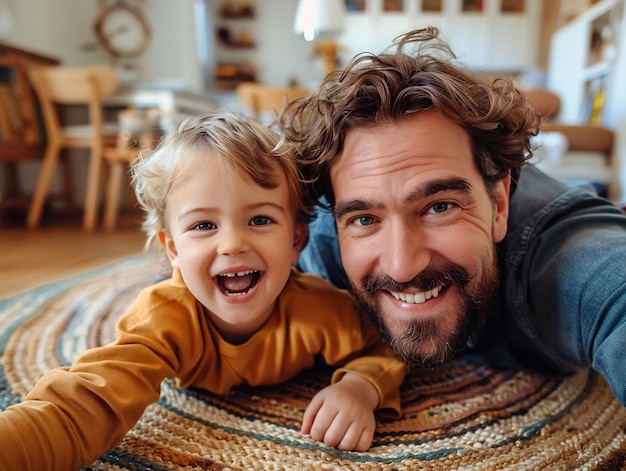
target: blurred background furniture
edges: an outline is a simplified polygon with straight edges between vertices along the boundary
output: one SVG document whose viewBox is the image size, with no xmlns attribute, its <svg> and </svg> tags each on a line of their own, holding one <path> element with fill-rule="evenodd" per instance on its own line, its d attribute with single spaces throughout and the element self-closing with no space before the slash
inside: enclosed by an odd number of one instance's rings
<svg viewBox="0 0 626 471">
<path fill-rule="evenodd" d="M 561 101 L 559 96 L 553 91 L 543 88 L 525 90 L 524 94 L 528 101 L 542 117 L 541 132 L 535 142 L 539 144 L 534 161 L 536 165 L 549 174 L 563 180 L 575 183 L 586 182 L 591 183 L 601 196 L 609 196 L 615 173 L 613 169 L 614 131 L 601 125 L 570 124 L 559 122 L 559 115 L 561 108 Z"/>
<path fill-rule="evenodd" d="M 29 70 L 44 65 L 48 66 L 60 64 L 58 59 L 48 56 L 39 54 L 4 43 L 0 43 L 0 163 L 3 168 L 5 179 L 5 191 L 0 197 L 0 219 L 5 211 L 20 210 L 28 206 L 30 198 L 21 190 L 19 164 L 29 161 L 42 159 L 45 146 L 45 138 L 42 131 L 36 98 L 29 79 Z M 64 162 L 64 198 L 71 200 L 70 170 L 69 162 Z"/>
<path fill-rule="evenodd" d="M 556 123 L 577 125 L 598 124 L 613 132 L 610 168 L 606 169 L 610 177 L 609 198 L 614 201 L 625 201 L 626 181 L 626 96 L 623 85 L 626 81 L 626 17 L 624 13 L 624 0 L 587 1 L 588 8 L 584 8 L 580 13 L 554 31 L 550 38 L 550 53 L 545 86 L 558 94 L 562 104 Z M 585 135 L 579 134 L 580 140 L 586 140 Z"/>
<path fill-rule="evenodd" d="M 62 149 L 69 148 L 85 148 L 89 150 L 89 162 L 84 206 L 83 227 L 88 231 L 95 229 L 96 223 L 104 148 L 108 145 L 115 149 L 118 129 L 116 124 L 105 126 L 103 109 L 101 101 L 102 97 L 114 93 L 118 86 L 118 80 L 115 70 L 108 66 L 78 67 L 65 67 L 57 66 L 40 68 L 31 72 L 31 76 L 41 106 L 47 137 L 47 146 L 27 217 L 27 224 L 30 229 L 39 226 L 44 204 L 48 195 L 51 180 Z M 86 105 L 88 112 L 88 122 L 80 124 L 63 125 L 58 112 L 59 105 Z"/>
<path fill-rule="evenodd" d="M 102 103 L 108 114 L 129 108 L 138 109 L 158 109 L 160 113 L 158 126 L 165 134 L 175 131 L 183 120 L 195 115 L 204 114 L 215 110 L 221 105 L 214 97 L 199 93 L 160 84 L 135 84 L 120 87 L 112 94 L 102 98 Z"/>
<path fill-rule="evenodd" d="M 308 89 L 296 86 L 292 87 L 274 87 L 252 82 L 242 82 L 237 86 L 236 91 L 238 100 L 241 107 L 255 119 L 260 122 L 267 123 L 277 116 L 285 107 L 290 102 L 309 93 Z"/>
<path fill-rule="evenodd" d="M 153 151 L 162 133 L 155 127 L 159 115 L 149 112 L 156 109 L 141 110 L 130 108 L 119 113 L 119 123 L 120 127 L 115 147 L 105 146 L 102 154 L 103 160 L 106 164 L 107 174 L 105 193 L 103 219 L 103 229 L 110 232 L 116 228 L 120 206 L 120 197 L 125 174 L 129 169 L 130 164 L 138 157 L 139 153 L 145 154 Z"/>
</svg>

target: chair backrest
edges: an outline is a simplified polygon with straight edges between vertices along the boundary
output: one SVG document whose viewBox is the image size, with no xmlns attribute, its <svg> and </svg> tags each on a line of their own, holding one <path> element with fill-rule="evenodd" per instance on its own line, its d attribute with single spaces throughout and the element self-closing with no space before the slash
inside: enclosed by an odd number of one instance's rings
<svg viewBox="0 0 626 471">
<path fill-rule="evenodd" d="M 51 101 L 61 104 L 81 104 L 88 103 L 92 98 L 95 91 L 100 98 L 112 94 L 118 87 L 119 82 L 115 70 L 109 66 L 71 67 L 58 66 L 56 67 L 43 67 L 32 71 L 32 76 L 36 85 L 41 80 L 45 81 L 46 93 Z"/>
<path fill-rule="evenodd" d="M 540 115 L 544 121 L 549 119 L 553 120 L 557 118 L 561 107 L 561 101 L 558 95 L 550 90 L 544 88 L 528 89 L 524 93 L 526 99 Z"/>
<path fill-rule="evenodd" d="M 0 71 L 4 71 L 0 76 L 0 161 L 14 162 L 25 158 L 38 160 L 41 156 L 41 148 L 43 144 L 41 123 L 38 117 L 35 95 L 29 79 L 30 70 L 44 66 L 59 65 L 59 60 L 49 56 L 44 56 L 25 49 L 14 47 L 4 43 L 0 43 Z"/>
<path fill-rule="evenodd" d="M 43 67 L 35 69 L 31 72 L 31 79 L 38 96 L 48 137 L 53 136 L 61 130 L 61 126 L 55 105 L 87 105 L 89 116 L 89 124 L 102 133 L 103 119 L 101 100 L 104 97 L 112 94 L 117 90 L 119 82 L 114 68 L 109 66 L 71 67 L 58 66 L 54 67 Z"/>
<path fill-rule="evenodd" d="M 273 87 L 251 82 L 242 82 L 237 87 L 236 91 L 239 102 L 246 111 L 251 112 L 255 119 L 262 121 L 264 113 L 270 113 L 275 115 L 281 112 L 287 104 L 297 98 L 307 95 L 309 91 L 308 89 L 299 87 Z"/>
</svg>

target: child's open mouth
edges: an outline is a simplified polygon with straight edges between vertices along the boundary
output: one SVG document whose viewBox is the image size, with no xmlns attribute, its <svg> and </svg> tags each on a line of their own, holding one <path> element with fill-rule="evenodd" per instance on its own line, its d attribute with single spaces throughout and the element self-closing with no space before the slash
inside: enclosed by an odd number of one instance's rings
<svg viewBox="0 0 626 471">
<path fill-rule="evenodd" d="M 240 272 L 226 273 L 221 274 L 216 277 L 217 283 L 221 291 L 228 296 L 238 296 L 243 295 L 250 291 L 257 283 L 260 277 L 260 272 L 256 270 L 248 270 Z"/>
</svg>

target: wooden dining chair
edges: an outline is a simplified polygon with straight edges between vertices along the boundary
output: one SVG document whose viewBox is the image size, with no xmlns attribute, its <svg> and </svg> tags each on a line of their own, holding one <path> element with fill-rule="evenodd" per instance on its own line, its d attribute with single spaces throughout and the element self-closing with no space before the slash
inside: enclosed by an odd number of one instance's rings
<svg viewBox="0 0 626 471">
<path fill-rule="evenodd" d="M 48 195 L 51 180 L 62 150 L 68 148 L 85 148 L 89 150 L 89 159 L 84 206 L 83 226 L 85 230 L 92 231 L 96 227 L 103 157 L 106 147 L 115 148 L 117 136 L 117 124 L 105 124 L 101 101 L 103 97 L 113 94 L 118 87 L 118 79 L 115 70 L 109 66 L 73 67 L 55 66 L 57 67 L 43 67 L 32 71 L 31 78 L 40 103 L 47 140 L 47 146 L 27 217 L 27 226 L 32 229 L 39 225 L 44 204 Z M 88 112 L 88 122 L 81 124 L 64 125 L 59 115 L 59 105 L 86 105 Z"/>
<path fill-rule="evenodd" d="M 134 134 L 128 131 L 123 129 L 119 132 L 115 147 L 105 147 L 103 154 L 103 161 L 108 164 L 107 181 L 105 191 L 105 197 L 103 219 L 103 229 L 110 232 L 116 228 L 120 206 L 120 199 L 122 183 L 124 180 L 124 172 L 128 173 L 131 164 L 138 157 L 140 153 L 144 154 L 152 152 L 155 149 L 161 134 L 154 129 L 147 128 L 138 134 Z"/>
<path fill-rule="evenodd" d="M 0 188 L 0 227 L 5 213 L 9 220 L 13 218 L 14 210 L 19 209 L 20 220 L 23 209 L 27 209 L 30 202 L 30 195 L 22 187 L 20 174 L 26 170 L 25 163 L 40 162 L 45 150 L 45 141 L 37 109 L 36 97 L 29 78 L 29 72 L 34 68 L 59 65 L 60 61 L 55 58 L 0 42 L 0 167 L 4 176 L 4 193 Z M 62 163 L 62 184 L 58 194 L 69 207 L 72 203 L 71 170 L 69 162 L 66 158 Z"/>
<path fill-rule="evenodd" d="M 260 122 L 266 122 L 280 113 L 285 107 L 290 102 L 297 98 L 307 95 L 310 90 L 300 87 L 274 87 L 252 82 L 242 82 L 236 87 L 236 92 L 239 103 L 245 111 L 251 114 L 253 118 Z"/>
</svg>

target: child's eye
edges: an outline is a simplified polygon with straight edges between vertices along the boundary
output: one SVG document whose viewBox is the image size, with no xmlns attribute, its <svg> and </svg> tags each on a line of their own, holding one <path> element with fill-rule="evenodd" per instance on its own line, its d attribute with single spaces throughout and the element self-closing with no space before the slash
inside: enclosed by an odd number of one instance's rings
<svg viewBox="0 0 626 471">
<path fill-rule="evenodd" d="M 190 228 L 193 230 L 203 231 L 212 230 L 216 228 L 215 224 L 211 222 L 200 222 L 195 224 Z"/>
<path fill-rule="evenodd" d="M 272 221 L 269 217 L 265 216 L 256 216 L 251 219 L 250 224 L 250 225 L 257 226 L 266 225 L 271 223 Z"/>
</svg>

